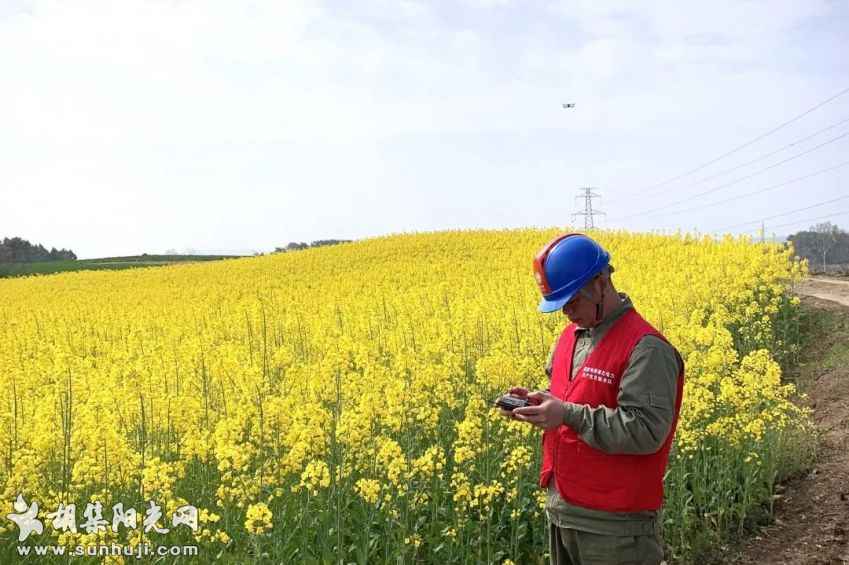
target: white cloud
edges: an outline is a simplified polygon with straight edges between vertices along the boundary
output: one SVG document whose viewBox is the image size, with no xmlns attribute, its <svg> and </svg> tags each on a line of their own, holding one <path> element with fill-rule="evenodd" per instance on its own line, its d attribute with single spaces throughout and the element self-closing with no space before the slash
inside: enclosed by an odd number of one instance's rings
<svg viewBox="0 0 849 565">
<path fill-rule="evenodd" d="M 788 40 L 814 18 L 822 18 L 827 5 L 793 2 L 708 4 L 561 2 L 543 11 L 509 2 L 467 2 L 457 6 L 384 0 L 334 6 L 304 1 L 235 3 L 223 0 L 58 2 L 38 0 L 0 9 L 0 196 L 7 205 L 0 213 L 5 229 L 62 246 L 102 249 L 104 232 L 135 225 L 127 239 L 109 238 L 115 246 L 214 247 L 266 247 L 285 241 L 412 229 L 418 210 L 402 209 L 411 190 L 444 189 L 438 210 L 459 206 L 451 219 L 467 211 L 459 192 L 500 190 L 502 203 L 525 175 L 534 186 L 553 186 L 591 176 L 598 184 L 630 185 L 718 151 L 737 139 L 760 131 L 832 89 L 836 77 L 783 59 Z M 538 209 L 517 201 L 512 217 L 533 218 Z M 149 217 L 163 219 L 155 236 L 145 229 Z M 680 144 L 682 132 L 698 132 L 699 139 Z M 575 111 L 561 110 L 560 102 L 576 102 Z M 568 164 L 549 146 L 555 139 Z M 812 63 L 823 61 L 823 46 Z"/>
<path fill-rule="evenodd" d="M 465 2 L 471 5 L 482 8 L 486 9 L 499 8 L 507 6 L 511 4 L 511 0 L 465 0 Z"/>
</svg>

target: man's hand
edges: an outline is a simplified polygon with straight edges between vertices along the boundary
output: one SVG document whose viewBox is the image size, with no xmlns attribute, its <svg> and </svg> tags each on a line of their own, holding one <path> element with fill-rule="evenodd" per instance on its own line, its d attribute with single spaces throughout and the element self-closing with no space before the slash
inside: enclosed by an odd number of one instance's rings
<svg viewBox="0 0 849 565">
<path fill-rule="evenodd" d="M 528 393 L 525 391 L 527 396 L 531 401 L 536 403 L 536 405 L 515 409 L 512 413 L 512 418 L 527 422 L 546 430 L 558 427 L 563 424 L 565 412 L 565 407 L 562 401 L 547 392 L 539 391 Z"/>
</svg>

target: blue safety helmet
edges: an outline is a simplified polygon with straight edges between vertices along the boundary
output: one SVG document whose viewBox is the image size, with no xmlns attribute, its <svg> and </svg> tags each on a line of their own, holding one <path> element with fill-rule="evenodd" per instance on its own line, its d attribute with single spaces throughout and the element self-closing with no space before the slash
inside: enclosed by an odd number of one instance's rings
<svg viewBox="0 0 849 565">
<path fill-rule="evenodd" d="M 574 297 L 577 292 L 605 267 L 609 265 L 610 255 L 596 242 L 585 234 L 571 233 L 557 237 L 546 245 L 537 255 L 534 260 L 535 276 L 543 297 L 539 304 L 539 311 L 548 313 L 559 310 Z"/>
</svg>

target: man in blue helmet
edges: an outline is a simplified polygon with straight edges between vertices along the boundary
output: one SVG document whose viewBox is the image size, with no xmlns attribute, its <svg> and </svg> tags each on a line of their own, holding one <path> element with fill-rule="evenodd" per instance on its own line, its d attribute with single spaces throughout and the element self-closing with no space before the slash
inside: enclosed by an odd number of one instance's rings
<svg viewBox="0 0 849 565">
<path fill-rule="evenodd" d="M 546 510 L 549 522 L 549 545 L 552 564 L 661 563 L 663 556 L 659 514 L 663 498 L 663 478 L 683 396 L 684 366 L 679 354 L 662 335 L 638 314 L 628 296 L 615 290 L 610 276 L 613 271 L 608 253 L 595 241 L 583 234 L 566 234 L 555 239 L 543 248 L 534 260 L 535 276 L 543 297 L 538 308 L 543 312 L 562 311 L 571 320 L 554 345 L 545 369 L 550 378 L 550 390 L 533 392 L 519 386 L 510 390 L 511 395 L 529 398 L 533 405 L 502 414 L 543 428 L 543 460 L 539 484 L 548 491 Z"/>
</svg>

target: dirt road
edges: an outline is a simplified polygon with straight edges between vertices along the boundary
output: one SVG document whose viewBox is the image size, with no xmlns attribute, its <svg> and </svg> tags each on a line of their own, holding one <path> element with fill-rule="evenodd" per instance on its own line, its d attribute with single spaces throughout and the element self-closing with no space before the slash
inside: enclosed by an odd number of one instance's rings
<svg viewBox="0 0 849 565">
<path fill-rule="evenodd" d="M 797 291 L 801 294 L 827 300 L 833 301 L 849 307 L 849 279 L 842 279 L 822 277 L 809 278 L 810 279 L 798 286 Z"/>
<path fill-rule="evenodd" d="M 815 314 L 812 320 L 817 329 L 815 343 L 804 353 L 797 382 L 808 395 L 820 437 L 819 451 L 815 468 L 806 476 L 781 486 L 776 508 L 776 523 L 765 528 L 743 547 L 741 554 L 728 561 L 742 565 L 766 564 L 819 565 L 849 565 L 849 280 L 811 278 L 797 289 L 807 310 Z"/>
</svg>

